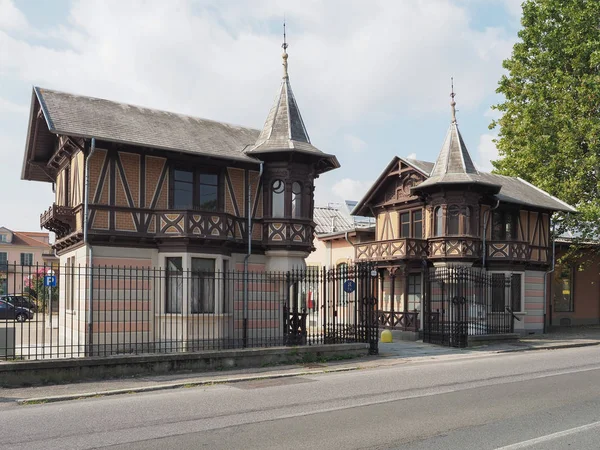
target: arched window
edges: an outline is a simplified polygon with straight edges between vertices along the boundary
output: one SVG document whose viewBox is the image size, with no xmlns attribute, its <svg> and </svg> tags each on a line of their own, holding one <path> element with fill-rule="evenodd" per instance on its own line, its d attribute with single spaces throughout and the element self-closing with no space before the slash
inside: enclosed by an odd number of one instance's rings
<svg viewBox="0 0 600 450">
<path fill-rule="evenodd" d="M 439 206 L 435 208 L 434 215 L 434 235 L 437 236 L 442 236 L 443 232 L 443 213 L 442 208 Z"/>
<path fill-rule="evenodd" d="M 465 208 L 464 227 L 464 234 L 469 235 L 473 234 L 472 225 L 472 209 L 469 205 Z"/>
<path fill-rule="evenodd" d="M 447 235 L 455 235 L 459 234 L 460 208 L 456 205 L 452 205 L 448 207 L 447 220 Z"/>
<path fill-rule="evenodd" d="M 292 217 L 295 218 L 302 217 L 302 185 L 298 182 L 294 182 L 292 185 Z"/>
<path fill-rule="evenodd" d="M 284 195 L 285 187 L 285 183 L 281 180 L 275 180 L 272 184 L 272 217 L 285 217 L 285 193 Z"/>
</svg>

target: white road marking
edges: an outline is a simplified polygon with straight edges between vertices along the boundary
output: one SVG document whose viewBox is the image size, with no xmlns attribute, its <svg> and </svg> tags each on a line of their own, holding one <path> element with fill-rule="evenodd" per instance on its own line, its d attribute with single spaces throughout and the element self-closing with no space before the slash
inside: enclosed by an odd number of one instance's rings
<svg viewBox="0 0 600 450">
<path fill-rule="evenodd" d="M 558 432 L 536 438 L 524 441 L 510 445 L 502 447 L 497 448 L 496 450 L 515 450 L 527 448 L 535 445 L 543 443 L 562 438 L 563 437 L 594 429 L 600 427 L 600 421 L 585 425 Z"/>
</svg>

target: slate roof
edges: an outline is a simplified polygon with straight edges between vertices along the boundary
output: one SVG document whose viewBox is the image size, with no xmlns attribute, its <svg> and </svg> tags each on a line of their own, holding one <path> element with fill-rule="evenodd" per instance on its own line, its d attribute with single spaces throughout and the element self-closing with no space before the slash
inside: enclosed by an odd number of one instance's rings
<svg viewBox="0 0 600 450">
<path fill-rule="evenodd" d="M 412 191 L 417 191 L 437 185 L 464 183 L 485 185 L 496 191 L 501 187 L 496 184 L 492 184 L 490 179 L 483 177 L 474 165 L 455 120 L 453 120 L 450 126 L 443 144 L 433 169 L 431 170 L 429 178 L 419 185 L 414 187 Z"/>
<path fill-rule="evenodd" d="M 570 212 L 576 212 L 576 209 L 564 202 L 554 197 L 542 190 L 520 178 L 501 175 L 478 171 L 480 180 L 490 185 L 496 185 L 500 186 L 500 191 L 494 196 L 502 202 L 515 203 L 530 206 L 559 211 Z M 422 161 L 418 161 L 419 165 L 423 168 L 431 167 L 433 171 L 434 163 Z M 416 160 L 406 159 L 411 162 Z"/>
<path fill-rule="evenodd" d="M 272 107 L 269 112 L 262 130 L 254 145 L 246 149 L 245 153 L 249 155 L 256 155 L 284 151 L 301 153 L 320 157 L 327 163 L 324 171 L 340 167 L 338 160 L 334 155 L 326 154 L 312 145 L 301 115 L 298 105 L 292 90 L 287 72 L 287 53 L 284 53 L 284 75 Z"/>
<path fill-rule="evenodd" d="M 40 102 L 44 116 L 50 132 L 78 137 L 90 138 L 167 150 L 252 162 L 258 162 L 242 151 L 255 142 L 260 132 L 255 129 L 153 109 L 96 98 L 77 95 L 42 88 L 34 86 L 34 93 Z"/>
</svg>

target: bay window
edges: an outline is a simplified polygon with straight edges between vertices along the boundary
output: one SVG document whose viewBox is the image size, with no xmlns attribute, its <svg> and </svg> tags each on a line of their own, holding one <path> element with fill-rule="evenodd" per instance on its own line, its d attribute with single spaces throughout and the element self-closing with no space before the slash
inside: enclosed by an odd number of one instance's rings
<svg viewBox="0 0 600 450">
<path fill-rule="evenodd" d="M 302 185 L 295 181 L 292 185 L 292 217 L 294 218 L 303 217 L 302 210 Z"/>
<path fill-rule="evenodd" d="M 435 208 L 434 213 L 434 236 L 438 237 L 443 235 L 443 212 L 442 207 L 439 206 Z"/>
<path fill-rule="evenodd" d="M 215 269 L 215 260 L 204 258 L 192 258 L 191 296 L 191 302 L 190 306 L 192 314 L 199 313 L 215 313 L 215 280 L 216 276 Z"/>
<path fill-rule="evenodd" d="M 280 218 L 285 216 L 285 184 L 283 180 L 278 179 L 272 182 L 272 217 Z"/>
<path fill-rule="evenodd" d="M 185 315 L 206 314 L 223 314 L 233 311 L 233 296 L 235 292 L 235 278 L 229 271 L 229 261 L 221 256 L 212 257 L 199 254 L 185 254 L 180 256 L 166 256 L 165 261 L 165 290 L 164 313 L 169 314 L 181 314 Z"/>
</svg>

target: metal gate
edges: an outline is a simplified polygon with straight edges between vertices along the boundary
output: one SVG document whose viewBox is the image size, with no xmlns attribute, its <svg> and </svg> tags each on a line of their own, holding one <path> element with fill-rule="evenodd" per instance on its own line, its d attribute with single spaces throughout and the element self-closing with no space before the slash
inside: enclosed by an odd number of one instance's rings
<svg viewBox="0 0 600 450">
<path fill-rule="evenodd" d="M 521 277 L 505 273 L 487 273 L 481 269 L 466 267 L 430 268 L 425 274 L 425 287 L 423 307 L 423 342 L 455 347 L 467 347 L 469 336 L 503 334 L 514 332 L 514 310 L 520 310 L 521 292 Z"/>
<path fill-rule="evenodd" d="M 378 291 L 378 272 L 368 265 L 349 266 L 341 263 L 336 269 L 316 268 L 309 268 L 305 271 L 293 271 L 286 274 L 288 296 L 283 310 L 285 345 L 295 345 L 328 344 L 362 342 L 369 343 L 371 354 L 378 354 L 378 323 L 377 319 Z"/>
</svg>

